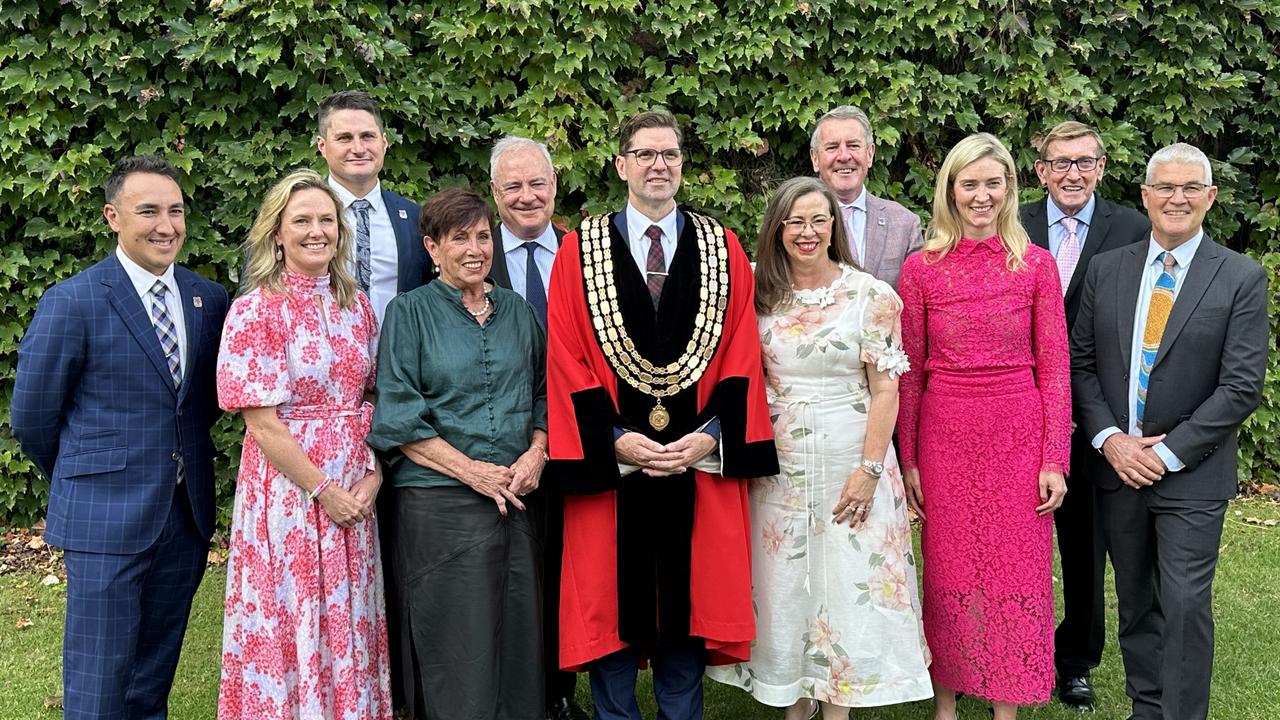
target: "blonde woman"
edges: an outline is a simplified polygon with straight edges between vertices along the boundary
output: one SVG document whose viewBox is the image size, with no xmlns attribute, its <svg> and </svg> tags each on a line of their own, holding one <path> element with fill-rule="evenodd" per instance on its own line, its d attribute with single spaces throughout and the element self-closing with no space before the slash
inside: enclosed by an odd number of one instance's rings
<svg viewBox="0 0 1280 720">
<path fill-rule="evenodd" d="M 956 690 L 994 702 L 997 720 L 1013 720 L 1019 705 L 1048 702 L 1053 685 L 1052 514 L 1065 496 L 1071 422 L 1069 362 L 1062 295 L 1053 256 L 1033 245 L 1018 220 L 1016 176 L 1012 157 L 996 137 L 980 132 L 953 147 L 940 170 L 924 250 L 906 261 L 900 279 L 903 343 L 912 369 L 900 381 L 901 405 L 897 426 L 907 497 L 923 519 L 923 624 L 931 653 L 936 720 L 954 720 Z"/>
<path fill-rule="evenodd" d="M 217 372 L 219 403 L 226 411 L 243 413 L 247 430 L 240 465 L 230 539 L 219 719 L 340 718 L 378 720 L 392 717 L 383 585 L 373 507 L 381 482 L 379 467 L 365 442 L 371 422 L 377 325 L 368 299 L 358 291 L 346 264 L 352 238 L 334 192 L 320 175 L 298 170 L 268 191 L 248 239 L 249 258 L 242 290 L 226 318 Z"/>
</svg>

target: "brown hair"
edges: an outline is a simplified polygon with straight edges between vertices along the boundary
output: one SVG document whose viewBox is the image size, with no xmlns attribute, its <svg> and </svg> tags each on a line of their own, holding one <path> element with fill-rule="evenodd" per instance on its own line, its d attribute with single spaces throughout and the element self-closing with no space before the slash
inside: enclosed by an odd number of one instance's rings
<svg viewBox="0 0 1280 720">
<path fill-rule="evenodd" d="M 796 177 L 782 183 L 774 192 L 768 201 L 761 229 L 757 239 L 757 247 L 755 308 L 758 314 L 771 314 L 790 302 L 793 297 L 789 258 L 782 240 L 783 223 L 790 215 L 797 199 L 816 192 L 826 199 L 832 219 L 832 225 L 828 256 L 838 263 L 858 268 L 850 250 L 845 227 L 836 196 L 822 181 L 812 177 Z"/>
<path fill-rule="evenodd" d="M 444 190 L 430 197 L 421 207 L 419 217 L 420 232 L 438 242 L 452 230 L 473 225 L 481 220 L 487 220 L 492 228 L 494 224 L 493 214 L 486 200 L 479 194 L 467 188 L 458 187 Z"/>
<path fill-rule="evenodd" d="M 317 133 L 320 138 L 325 137 L 329 124 L 329 119 L 332 113 L 337 110 L 359 110 L 367 112 L 372 115 L 381 133 L 386 134 L 385 127 L 377 104 L 367 92 L 356 90 L 348 90 L 334 93 L 322 100 L 318 108 L 317 117 Z"/>
<path fill-rule="evenodd" d="M 657 128 L 666 128 L 674 131 L 678 145 L 683 145 L 683 135 L 675 117 L 666 111 L 645 111 L 633 116 L 625 122 L 620 131 L 619 140 L 619 155 L 629 150 L 632 139 L 639 130 Z"/>
<path fill-rule="evenodd" d="M 1097 146 L 1099 156 L 1105 155 L 1105 148 L 1100 134 L 1091 126 L 1075 121 L 1064 121 L 1054 126 L 1049 132 L 1039 139 L 1037 147 L 1040 160 L 1046 160 L 1049 146 L 1052 142 L 1073 140 L 1082 137 L 1091 137 Z"/>
</svg>

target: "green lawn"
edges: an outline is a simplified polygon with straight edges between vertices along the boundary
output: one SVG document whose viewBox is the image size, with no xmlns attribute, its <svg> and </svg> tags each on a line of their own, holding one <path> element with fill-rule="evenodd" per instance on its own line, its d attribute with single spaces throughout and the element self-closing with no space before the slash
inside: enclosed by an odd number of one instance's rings
<svg viewBox="0 0 1280 720">
<path fill-rule="evenodd" d="M 1249 523 L 1248 518 L 1280 520 L 1280 506 L 1261 500 L 1235 501 L 1228 514 L 1216 584 L 1217 649 L 1211 717 L 1226 720 L 1269 720 L 1280 713 L 1280 615 L 1280 527 Z M 60 692 L 60 652 L 65 586 L 44 587 L 37 576 L 0 576 L 0 688 L 0 720 L 57 719 L 61 712 L 46 706 L 46 699 Z M 170 706 L 173 720 L 206 720 L 216 716 L 223 571 L 210 570 L 198 594 Z M 1109 640 L 1102 666 L 1092 676 L 1101 701 L 1095 718 L 1126 718 L 1128 710 L 1115 637 L 1114 598 L 1109 598 Z M 707 682 L 707 720 L 752 720 L 781 717 L 781 712 L 759 706 L 738 690 Z M 930 717 L 928 702 L 854 712 L 852 717 L 887 720 Z M 1052 706 L 1027 710 L 1022 717 L 1044 720 L 1077 718 L 1077 714 Z M 988 714 L 973 700 L 963 700 L 960 709 L 965 720 L 980 720 Z M 647 717 L 655 714 L 646 676 L 642 677 L 641 700 Z M 585 676 L 579 679 L 580 701 L 587 703 Z"/>
</svg>

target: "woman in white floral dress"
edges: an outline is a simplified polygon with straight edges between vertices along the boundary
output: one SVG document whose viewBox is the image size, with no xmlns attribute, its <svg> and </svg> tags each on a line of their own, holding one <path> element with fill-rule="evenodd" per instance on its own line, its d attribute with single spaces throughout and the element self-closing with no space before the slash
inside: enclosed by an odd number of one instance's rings
<svg viewBox="0 0 1280 720">
<path fill-rule="evenodd" d="M 756 298 L 770 402 L 781 474 L 754 482 L 750 489 L 757 635 L 750 662 L 709 669 L 711 678 L 745 689 L 766 706 L 785 707 L 787 720 L 810 717 L 819 702 L 824 720 L 848 717 L 849 709 L 925 699 L 932 695 L 916 582 L 916 571 L 905 494 L 890 440 L 898 406 L 897 378 L 910 367 L 900 344 L 899 315 L 903 304 L 890 286 L 855 268 L 835 196 L 815 178 L 796 178 L 781 184 L 769 202 L 757 247 Z"/>
</svg>

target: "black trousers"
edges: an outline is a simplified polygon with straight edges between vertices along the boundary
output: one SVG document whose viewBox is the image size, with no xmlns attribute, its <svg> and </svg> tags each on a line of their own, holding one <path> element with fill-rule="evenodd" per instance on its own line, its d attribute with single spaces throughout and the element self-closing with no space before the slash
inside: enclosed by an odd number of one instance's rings
<svg viewBox="0 0 1280 720">
<path fill-rule="evenodd" d="M 576 687 L 577 674 L 559 670 L 558 638 L 560 582 L 563 547 L 563 495 L 554 487 L 544 486 L 535 492 L 537 508 L 532 508 L 540 525 L 540 536 L 543 540 L 544 553 L 543 592 L 543 622 L 545 681 L 546 702 L 551 703 L 564 699 L 573 700 Z"/>
<path fill-rule="evenodd" d="M 1067 477 L 1068 491 L 1063 504 L 1054 514 L 1062 571 L 1064 616 L 1055 633 L 1055 667 L 1058 675 L 1071 677 L 1088 675 L 1091 669 L 1098 666 L 1102 656 L 1105 638 L 1104 580 L 1106 549 L 1102 528 L 1096 517 L 1097 490 L 1092 477 L 1081 472 Z M 1072 437 L 1072 468 L 1084 469 L 1087 455 L 1097 453 L 1078 430 Z"/>
<path fill-rule="evenodd" d="M 527 512 L 511 509 L 504 519 L 492 500 L 462 486 L 443 487 L 398 489 L 396 546 L 399 578 L 407 612 L 402 619 L 410 637 L 424 717 L 428 720 L 543 720 L 545 711 L 542 624 L 542 544 L 537 532 L 537 504 Z"/>
</svg>

